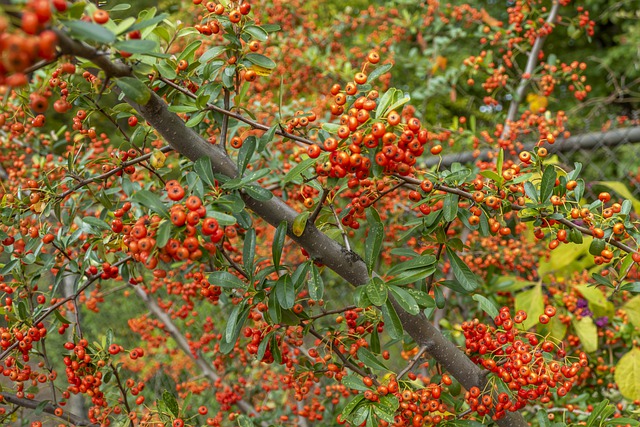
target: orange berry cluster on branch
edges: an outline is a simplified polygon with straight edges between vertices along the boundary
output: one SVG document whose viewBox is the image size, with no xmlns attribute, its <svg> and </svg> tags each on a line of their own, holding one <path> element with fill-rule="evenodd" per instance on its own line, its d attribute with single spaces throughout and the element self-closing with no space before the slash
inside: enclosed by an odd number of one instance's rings
<svg viewBox="0 0 640 427">
<path fill-rule="evenodd" d="M 472 409 L 482 415 L 492 413 L 495 420 L 504 417 L 507 411 L 517 411 L 533 401 L 538 400 L 542 403 L 549 403 L 553 397 L 553 389 L 559 397 L 565 396 L 573 386 L 579 370 L 588 365 L 586 353 L 580 353 L 579 361 L 566 363 L 566 351 L 549 340 L 540 340 L 536 334 L 527 332 L 516 327 L 527 319 L 527 313 L 521 310 L 512 317 L 508 307 L 503 307 L 494 320 L 495 327 L 480 323 L 478 319 L 461 324 L 466 341 L 467 352 L 475 363 L 490 371 L 508 387 L 511 393 L 499 393 L 497 403 L 491 398 L 492 392 L 486 394 L 489 398 L 480 397 L 480 391 L 476 386 L 467 392 L 466 398 Z M 555 308 L 548 305 L 539 320 L 545 325 L 555 314 Z M 560 362 L 544 356 L 545 352 L 551 355 L 554 351 Z M 492 386 L 497 390 L 497 385 Z"/>
</svg>

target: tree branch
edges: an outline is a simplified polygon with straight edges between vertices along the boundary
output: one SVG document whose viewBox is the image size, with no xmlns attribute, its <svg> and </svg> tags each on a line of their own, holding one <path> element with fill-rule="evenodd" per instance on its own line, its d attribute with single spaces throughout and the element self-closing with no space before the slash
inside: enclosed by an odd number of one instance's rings
<svg viewBox="0 0 640 427">
<path fill-rule="evenodd" d="M 510 104 L 507 116 L 501 136 L 501 139 L 505 139 L 510 133 L 510 123 L 515 121 L 515 119 L 520 104 L 523 99 L 527 88 L 530 82 L 531 77 L 538 63 L 538 56 L 547 37 L 539 35 L 536 39 L 528 56 L 528 60 L 522 77 L 513 99 Z M 557 18 L 560 5 L 559 0 L 553 0 L 553 4 L 550 12 L 545 24 L 549 25 L 553 25 Z"/>
<path fill-rule="evenodd" d="M 47 403 L 42 409 L 42 411 L 48 414 L 53 415 L 65 421 L 78 426 L 96 426 L 100 424 L 90 422 L 85 418 L 74 414 L 65 412 L 60 416 L 55 415 L 55 406 L 49 403 Z M 0 396 L 2 396 L 3 400 L 11 404 L 29 409 L 35 409 L 39 407 L 43 404 L 43 401 L 33 400 L 18 397 L 12 394 L 5 392 L 1 392 Z"/>
</svg>

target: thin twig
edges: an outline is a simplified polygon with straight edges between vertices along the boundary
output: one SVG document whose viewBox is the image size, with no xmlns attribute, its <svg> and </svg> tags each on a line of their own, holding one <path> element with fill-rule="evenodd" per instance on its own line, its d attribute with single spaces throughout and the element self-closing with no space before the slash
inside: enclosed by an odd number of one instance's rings
<svg viewBox="0 0 640 427">
<path fill-rule="evenodd" d="M 212 104 L 208 103 L 206 107 L 210 110 L 218 112 L 249 125 L 255 129 L 267 131 L 271 128 L 244 116 L 225 109 Z M 305 144 L 309 145 L 316 144 L 312 140 L 292 134 L 282 130 L 276 130 L 274 134 Z M 170 80 L 162 77 L 158 79 L 193 99 L 198 97 L 190 91 L 176 84 Z"/>
<path fill-rule="evenodd" d="M 337 348 L 332 344 L 334 343 L 329 343 L 330 348 L 341 360 L 344 366 L 347 367 L 357 374 L 363 377 L 370 376 L 357 366 L 347 359 L 345 355 Z M 326 341 L 324 340 L 327 339 L 317 332 L 314 328 L 310 327 L 308 332 L 310 333 L 322 341 Z M 371 378 L 373 379 L 373 384 L 377 386 L 380 384 L 375 378 Z"/>
<path fill-rule="evenodd" d="M 227 138 L 228 126 L 229 116 L 225 114 L 223 116 L 221 128 L 221 135 L 220 137 L 222 146 L 225 152 L 227 152 Z M 223 91 L 224 91 L 223 105 L 225 110 L 229 110 L 230 106 L 230 93 L 228 89 L 224 87 Z"/>
<path fill-rule="evenodd" d="M 538 56 L 547 37 L 538 35 L 528 56 L 528 60 L 524 72 L 521 76 L 527 76 L 521 79 L 515 94 L 510 104 L 507 116 L 500 139 L 504 139 L 509 135 L 510 129 L 510 123 L 515 121 L 518 109 L 520 104 L 524 98 L 525 93 L 538 62 Z M 560 3 L 558 0 L 554 0 L 549 15 L 544 25 L 552 25 L 557 19 Z"/>
<path fill-rule="evenodd" d="M 345 248 L 349 253 L 351 249 L 347 234 L 346 233 L 338 216 L 333 204 L 329 204 L 330 207 L 335 219 L 336 219 L 337 226 L 339 229 L 343 238 Z"/>
<path fill-rule="evenodd" d="M 249 274 L 241 267 L 234 261 L 231 258 L 226 252 L 223 247 L 223 245 L 218 245 L 218 249 L 233 269 L 234 269 L 244 277 L 247 279 L 249 278 Z"/>
<path fill-rule="evenodd" d="M 117 386 L 120 392 L 122 397 L 122 401 L 126 409 L 128 414 L 132 412 L 128 402 L 127 395 L 126 391 L 121 381 L 117 369 L 111 362 L 110 367 L 116 380 Z M 134 426 L 134 422 L 130 418 L 129 425 L 132 427 Z"/>
<path fill-rule="evenodd" d="M 120 171 L 124 170 L 126 167 L 140 163 L 150 158 L 154 154 L 151 152 L 135 158 L 129 161 L 124 162 L 119 166 L 109 171 L 99 175 L 82 180 L 73 187 L 55 197 L 59 200 L 61 200 L 83 187 L 91 183 L 106 179 L 113 175 L 117 174 Z M 166 153 L 174 150 L 169 146 L 164 146 L 158 150 L 164 153 Z"/>
<path fill-rule="evenodd" d="M 324 204 L 329 193 L 329 191 L 327 188 L 323 188 L 320 200 L 308 220 L 311 224 L 314 224 Z"/>
<path fill-rule="evenodd" d="M 423 347 L 420 347 L 417 353 L 411 360 L 403 370 L 398 373 L 397 378 L 398 380 L 402 378 L 405 374 L 412 370 L 420 358 L 426 351 L 427 350 L 426 346 L 421 346 Z"/>
<path fill-rule="evenodd" d="M 83 417 L 71 413 L 63 412 L 63 414 L 59 416 L 55 414 L 56 407 L 51 404 L 44 404 L 44 408 L 42 401 L 20 398 L 12 394 L 5 392 L 1 392 L 0 396 L 2 396 L 3 400 L 14 405 L 30 409 L 42 408 L 42 412 L 53 415 L 65 421 L 78 426 L 92 426 L 100 424 L 93 423 Z"/>
</svg>

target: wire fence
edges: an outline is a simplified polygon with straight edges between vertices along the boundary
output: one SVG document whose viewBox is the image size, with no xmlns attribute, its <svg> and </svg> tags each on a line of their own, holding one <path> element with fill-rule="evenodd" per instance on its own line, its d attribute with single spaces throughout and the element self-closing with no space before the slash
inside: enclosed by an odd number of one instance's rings
<svg viewBox="0 0 640 427">
<path fill-rule="evenodd" d="M 572 170 L 576 161 L 583 165 L 581 175 L 589 185 L 585 192 L 586 199 L 594 199 L 601 190 L 600 182 L 616 181 L 625 184 L 635 198 L 640 198 L 640 125 L 599 132 L 589 132 L 578 134 L 565 139 L 560 138 L 552 145 L 546 145 L 551 156 L 555 155 L 565 170 Z M 490 160 L 495 154 L 495 150 L 482 150 L 478 153 L 469 151 L 444 156 L 441 163 L 441 167 L 447 167 L 456 162 L 464 164 L 468 164 L 481 160 Z M 432 166 L 438 163 L 438 158 L 432 158 L 427 161 L 427 166 Z M 535 143 L 524 144 L 525 150 L 533 150 Z"/>
</svg>

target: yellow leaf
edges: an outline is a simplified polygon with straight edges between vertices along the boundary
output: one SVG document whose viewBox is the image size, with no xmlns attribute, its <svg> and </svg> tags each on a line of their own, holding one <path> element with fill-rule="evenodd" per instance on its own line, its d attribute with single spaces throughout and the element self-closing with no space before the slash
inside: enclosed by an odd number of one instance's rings
<svg viewBox="0 0 640 427">
<path fill-rule="evenodd" d="M 530 94 L 527 96 L 527 100 L 529 103 L 529 108 L 531 112 L 537 113 L 541 109 L 546 109 L 548 105 L 548 99 L 544 96 L 536 94 Z"/>
<path fill-rule="evenodd" d="M 589 307 L 594 314 L 594 317 L 611 316 L 614 314 L 615 308 L 612 302 L 608 301 L 606 297 L 599 288 L 591 287 L 584 285 L 579 285 L 575 287 L 589 303 Z"/>
<path fill-rule="evenodd" d="M 640 200 L 634 198 L 632 194 L 629 190 L 623 183 L 615 181 L 602 181 L 598 182 L 593 183 L 605 186 L 614 191 L 619 195 L 624 198 L 629 200 L 632 204 L 635 212 L 640 212 Z"/>
<path fill-rule="evenodd" d="M 444 71 L 445 70 L 447 66 L 448 60 L 446 57 L 441 56 L 437 56 L 431 70 L 431 74 L 434 74 L 440 70 L 440 71 Z"/>
<path fill-rule="evenodd" d="M 584 350 L 587 352 L 592 352 L 598 349 L 598 338 L 597 327 L 594 323 L 592 317 L 584 317 L 579 320 L 574 319 L 572 323 L 581 342 Z"/>
<path fill-rule="evenodd" d="M 309 211 L 305 211 L 301 213 L 294 219 L 292 227 L 292 232 L 293 230 L 294 235 L 298 236 L 298 237 L 302 235 L 305 229 L 308 218 L 310 214 L 310 212 Z"/>
<path fill-rule="evenodd" d="M 482 17 L 482 21 L 487 25 L 491 27 L 495 27 L 500 25 L 501 23 L 502 22 L 498 20 L 489 15 L 489 13 L 483 8 L 481 11 Z"/>
<path fill-rule="evenodd" d="M 638 329 L 640 329 L 640 294 L 630 300 L 621 307 L 626 312 L 629 322 Z"/>
<path fill-rule="evenodd" d="M 269 76 L 273 71 L 273 69 L 266 68 L 255 64 L 253 64 L 248 68 L 256 72 L 256 74 L 260 75 L 261 76 Z"/>
<path fill-rule="evenodd" d="M 532 289 L 522 292 L 517 293 L 515 299 L 515 307 L 516 311 L 523 310 L 527 313 L 527 319 L 522 323 L 525 330 L 535 326 L 539 321 L 539 317 L 544 311 L 544 305 L 541 284 L 539 281 Z"/>
<path fill-rule="evenodd" d="M 571 276 L 576 271 L 581 271 L 593 264 L 593 257 L 587 252 L 591 243 L 591 238 L 585 237 L 582 244 L 563 244 L 554 250 L 549 260 L 542 260 L 539 265 L 538 272 L 539 277 L 544 278 L 547 274 L 552 273 L 567 277 Z"/>
<path fill-rule="evenodd" d="M 166 160 L 166 156 L 162 151 L 158 150 L 154 150 L 154 151 L 151 156 L 150 160 L 150 164 L 155 168 L 160 168 L 164 166 Z"/>
<path fill-rule="evenodd" d="M 623 396 L 630 400 L 636 400 L 640 399 L 640 349 L 634 348 L 622 357 L 616 366 L 614 377 L 620 392 Z"/>
</svg>

